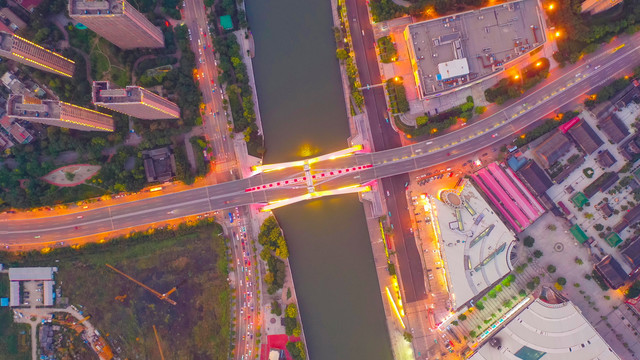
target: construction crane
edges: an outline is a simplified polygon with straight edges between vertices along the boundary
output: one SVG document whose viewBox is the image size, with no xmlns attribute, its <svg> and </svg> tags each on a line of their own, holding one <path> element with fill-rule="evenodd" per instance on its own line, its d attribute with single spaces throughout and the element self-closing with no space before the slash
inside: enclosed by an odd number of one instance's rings
<svg viewBox="0 0 640 360">
<path fill-rule="evenodd" d="M 153 325 L 153 328 L 155 336 L 157 343 L 161 358 L 161 360 L 165 360 L 162 349 L 160 342 L 160 340 L 155 325 Z"/>
<path fill-rule="evenodd" d="M 173 288 L 166 293 L 162 294 L 155 290 L 138 281 L 130 276 L 108 264 L 105 265 L 119 274 L 125 277 L 153 294 L 160 299 L 165 301 L 175 306 L 178 303 L 167 297 L 172 293 L 176 291 L 179 285 Z"/>
</svg>

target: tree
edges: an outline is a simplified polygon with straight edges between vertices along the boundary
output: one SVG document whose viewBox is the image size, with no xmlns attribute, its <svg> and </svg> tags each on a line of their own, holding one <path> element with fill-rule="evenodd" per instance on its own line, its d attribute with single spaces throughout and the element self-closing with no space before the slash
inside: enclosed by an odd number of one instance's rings
<svg viewBox="0 0 640 360">
<path fill-rule="evenodd" d="M 467 316 L 465 314 L 461 314 L 458 318 L 459 321 L 463 321 L 467 319 Z"/>
<path fill-rule="evenodd" d="M 264 276 L 264 281 L 269 285 L 273 284 L 274 280 L 274 276 L 272 272 L 268 271 Z"/>
<path fill-rule="evenodd" d="M 287 305 L 285 313 L 286 315 L 286 317 L 292 318 L 296 318 L 298 313 L 296 305 L 293 303 L 288 305 Z"/>
<path fill-rule="evenodd" d="M 529 281 L 526 285 L 529 290 L 534 290 L 535 288 L 535 284 L 531 281 Z"/>
<path fill-rule="evenodd" d="M 550 265 L 547 267 L 547 271 L 550 273 L 555 273 L 557 269 L 556 268 L 554 265 Z"/>
<path fill-rule="evenodd" d="M 294 360 L 302 360 L 306 359 L 305 349 L 303 344 L 301 340 L 296 342 L 288 342 L 286 346 L 286 348 L 289 353 Z"/>
<path fill-rule="evenodd" d="M 75 177 L 75 173 L 71 172 L 65 172 L 65 178 L 69 181 L 73 181 Z"/>
<path fill-rule="evenodd" d="M 604 229 L 604 225 L 597 223 L 599 224 L 595 224 L 594 227 L 594 229 L 597 231 L 602 231 Z"/>
<path fill-rule="evenodd" d="M 409 332 L 407 331 L 405 331 L 403 335 L 405 340 L 410 343 L 411 343 L 413 339 L 413 335 Z"/>
<path fill-rule="evenodd" d="M 484 113 L 486 110 L 486 106 L 477 106 L 479 107 L 475 107 L 475 113 L 479 115 Z"/>
<path fill-rule="evenodd" d="M 566 285 L 566 281 L 567 282 L 565 278 L 564 277 L 560 277 L 557 279 L 557 283 L 562 286 Z"/>
<path fill-rule="evenodd" d="M 575 259 L 575 263 L 579 265 L 582 265 L 583 264 L 583 260 L 581 258 L 577 257 Z"/>
<path fill-rule="evenodd" d="M 526 295 L 526 291 L 523 289 L 522 288 L 519 292 L 519 294 L 521 297 L 525 297 Z"/>
<path fill-rule="evenodd" d="M 535 258 L 539 258 L 543 256 L 543 255 L 542 251 L 538 250 L 535 250 L 533 254 Z"/>
<path fill-rule="evenodd" d="M 528 236 L 524 238 L 523 242 L 524 246 L 531 248 L 533 247 L 535 240 L 533 237 L 529 236 Z"/>
<path fill-rule="evenodd" d="M 344 48 L 340 48 L 336 50 L 336 57 L 341 61 L 343 61 L 349 58 L 349 54 L 347 52 Z"/>
<path fill-rule="evenodd" d="M 480 301 L 478 301 L 475 306 L 478 310 L 483 310 L 485 308 L 483 303 Z"/>
<path fill-rule="evenodd" d="M 282 314 L 282 309 L 278 301 L 277 300 L 273 300 L 271 304 L 271 313 L 277 316 L 281 316 Z"/>
</svg>

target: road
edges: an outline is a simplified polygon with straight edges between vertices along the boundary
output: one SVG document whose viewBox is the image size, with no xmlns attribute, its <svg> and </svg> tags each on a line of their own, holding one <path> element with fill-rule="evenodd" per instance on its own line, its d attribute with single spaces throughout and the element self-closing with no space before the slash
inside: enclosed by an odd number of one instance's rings
<svg viewBox="0 0 640 360">
<path fill-rule="evenodd" d="M 233 144 L 229 136 L 227 121 L 232 120 L 223 108 L 222 99 L 222 88 L 217 86 L 218 69 L 204 5 L 203 0 L 184 0 L 184 9 L 183 13 L 184 23 L 189 29 L 191 46 L 196 56 L 196 64 L 198 71 L 200 89 L 202 93 L 205 107 L 203 114 L 203 125 L 206 137 L 213 149 L 216 167 L 223 171 L 217 171 L 217 183 L 234 179 L 232 170 L 236 164 L 236 159 Z"/>
<path fill-rule="evenodd" d="M 374 164 L 373 168 L 357 172 L 351 172 L 325 181 L 319 186 L 320 190 L 362 183 L 375 179 L 389 177 L 436 165 L 471 154 L 480 149 L 505 140 L 510 140 L 522 129 L 574 99 L 582 97 L 590 89 L 614 77 L 629 73 L 633 67 L 629 62 L 637 55 L 640 48 L 640 37 L 635 37 L 632 45 L 629 40 L 625 47 L 614 54 L 604 53 L 590 62 L 590 68 L 586 69 L 587 63 L 583 63 L 554 80 L 545 87 L 519 99 L 496 114 L 459 130 L 434 139 L 394 149 L 362 154 L 335 160 L 339 167 L 361 164 Z M 0 234 L 5 244 L 13 245 L 50 241 L 60 241 L 72 238 L 208 212 L 215 210 L 282 199 L 306 193 L 306 187 L 278 187 L 269 190 L 245 192 L 245 189 L 291 177 L 301 173 L 302 169 L 287 169 L 257 175 L 252 177 L 189 190 L 96 209 L 86 209 L 80 213 L 49 217 L 23 219 L 13 214 L 0 214 Z M 330 169 L 334 164 L 318 164 L 317 168 Z M 586 77 L 577 81 L 576 73 Z M 528 104 L 528 109 L 523 112 L 523 104 Z M 571 87 L 566 84 L 576 82 Z"/>
<path fill-rule="evenodd" d="M 202 113 L 204 130 L 207 141 L 213 149 L 215 160 L 215 182 L 222 183 L 235 179 L 239 173 L 234 146 L 229 134 L 227 122 L 232 121 L 222 105 L 223 88 L 217 85 L 218 70 L 215 50 L 212 45 L 212 40 L 207 19 L 206 10 L 203 0 L 184 0 L 183 18 L 189 29 L 191 47 L 196 55 L 196 64 L 198 68 L 198 77 L 205 107 Z M 234 244 L 231 248 L 232 260 L 236 267 L 234 288 L 236 292 L 235 308 L 236 322 L 234 330 L 236 334 L 235 355 L 237 359 L 247 360 L 256 358 L 258 353 L 255 348 L 255 330 L 254 323 L 259 306 L 256 304 L 255 297 L 258 293 L 255 278 L 256 272 L 251 270 L 255 265 L 253 250 L 247 235 L 247 225 L 250 221 L 250 214 L 247 208 L 236 207 L 223 215 L 225 231 Z M 162 207 L 163 202 L 153 202 L 142 211 L 149 211 L 140 216 L 150 220 L 158 216 L 180 217 L 181 214 L 194 211 L 203 212 L 210 211 L 214 208 L 207 199 L 216 194 L 205 188 L 191 192 L 185 197 L 189 199 L 184 205 L 176 206 Z M 231 207 L 230 200 L 222 200 L 220 207 Z M 101 226 L 109 226 L 102 222 Z M 117 218 L 116 222 L 124 218 Z"/>
</svg>

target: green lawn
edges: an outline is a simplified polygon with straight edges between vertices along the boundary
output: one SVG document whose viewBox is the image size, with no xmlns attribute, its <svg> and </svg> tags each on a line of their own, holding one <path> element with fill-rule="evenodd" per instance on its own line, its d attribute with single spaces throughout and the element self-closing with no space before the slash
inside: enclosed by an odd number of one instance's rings
<svg viewBox="0 0 640 360">
<path fill-rule="evenodd" d="M 91 321 L 110 341 L 123 349 L 122 358 L 159 358 L 152 326 L 156 325 L 164 347 L 166 359 L 227 359 L 230 346 L 230 291 L 227 281 L 225 247 L 224 239 L 218 236 L 222 231 L 218 224 L 203 221 L 194 227 L 181 226 L 178 230 L 162 230 L 150 235 L 135 235 L 126 239 L 122 238 L 103 244 L 91 244 L 77 250 L 68 248 L 56 249 L 48 254 L 28 253 L 17 259 L 12 254 L 0 253 L 0 262 L 11 263 L 18 261 L 25 265 L 54 265 L 54 260 L 59 258 L 57 280 L 62 282 L 63 296 L 69 297 L 71 304 L 84 305 L 84 310 L 92 316 Z M 162 293 L 178 285 L 178 290 L 170 296 L 178 305 L 171 305 L 106 267 L 106 262 Z M 116 297 L 125 295 L 124 301 L 117 301 Z"/>
</svg>

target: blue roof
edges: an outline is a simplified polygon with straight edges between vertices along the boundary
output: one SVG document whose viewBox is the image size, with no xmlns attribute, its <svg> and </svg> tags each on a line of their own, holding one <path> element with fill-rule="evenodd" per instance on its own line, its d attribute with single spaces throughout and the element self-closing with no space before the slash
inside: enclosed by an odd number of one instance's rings
<svg viewBox="0 0 640 360">
<path fill-rule="evenodd" d="M 9 306 L 9 298 L 0 298 L 0 306 L 5 307 Z"/>
<path fill-rule="evenodd" d="M 522 156 L 519 160 L 516 156 L 512 156 L 507 159 L 507 163 L 512 169 L 512 170 L 516 171 L 526 164 L 528 160 Z"/>
</svg>

